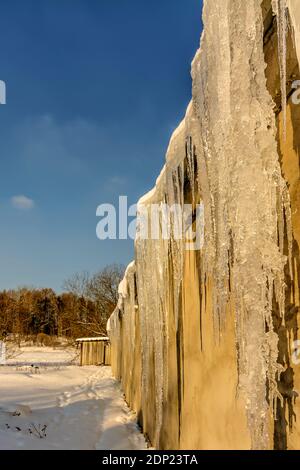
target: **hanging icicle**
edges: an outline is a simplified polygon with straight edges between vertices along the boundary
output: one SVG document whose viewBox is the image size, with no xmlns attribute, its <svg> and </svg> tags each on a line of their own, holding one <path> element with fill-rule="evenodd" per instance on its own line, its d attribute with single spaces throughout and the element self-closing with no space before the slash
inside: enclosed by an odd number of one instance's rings
<svg viewBox="0 0 300 470">
<path fill-rule="evenodd" d="M 283 133 L 284 139 L 286 139 L 287 117 L 287 88 L 286 90 L 287 82 L 287 56 L 286 58 L 287 50 L 287 31 L 288 27 L 287 14 L 287 7 L 286 0 L 272 0 L 272 4 L 273 12 L 277 19 L 278 52 L 279 65 L 280 71 L 281 93 L 281 98 L 283 118 Z"/>
</svg>

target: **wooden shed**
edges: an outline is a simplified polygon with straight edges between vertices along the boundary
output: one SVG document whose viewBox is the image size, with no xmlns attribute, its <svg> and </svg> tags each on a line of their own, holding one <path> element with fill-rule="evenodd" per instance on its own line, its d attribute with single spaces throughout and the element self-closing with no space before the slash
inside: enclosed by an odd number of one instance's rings
<svg viewBox="0 0 300 470">
<path fill-rule="evenodd" d="M 80 366 L 97 365 L 111 365 L 110 354 L 110 342 L 108 337 L 95 337 L 93 338 L 80 338 L 76 340 L 77 344 L 79 345 L 80 351 Z"/>
</svg>

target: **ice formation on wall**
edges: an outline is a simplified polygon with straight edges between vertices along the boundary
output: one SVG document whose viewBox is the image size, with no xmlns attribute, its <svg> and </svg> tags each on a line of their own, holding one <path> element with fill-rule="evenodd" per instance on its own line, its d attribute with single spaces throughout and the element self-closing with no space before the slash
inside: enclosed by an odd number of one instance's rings
<svg viewBox="0 0 300 470">
<path fill-rule="evenodd" d="M 209 249 L 204 248 L 203 255 L 208 272 L 215 280 L 215 309 L 220 318 L 220 326 L 224 322 L 227 300 L 232 299 L 235 305 L 240 386 L 247 398 L 249 427 L 252 433 L 252 448 L 265 448 L 269 443 L 267 416 L 269 405 L 273 408 L 278 396 L 276 381 L 280 369 L 277 363 L 278 337 L 273 331 L 272 312 L 272 302 L 276 298 L 282 318 L 284 314 L 285 292 L 284 268 L 286 261 L 283 251 L 283 240 L 287 229 L 290 255 L 292 242 L 289 197 L 285 181 L 282 176 L 277 150 L 275 121 L 271 99 L 266 88 L 265 67 L 263 49 L 263 21 L 260 1 L 228 1 L 224 3 L 206 1 L 204 9 L 205 29 L 201 46 L 193 65 L 193 102 L 198 125 L 197 135 L 202 136 L 198 150 L 199 168 L 203 159 L 206 169 L 199 172 L 199 185 L 205 179 L 203 187 L 210 188 L 208 192 L 202 191 L 206 212 L 212 220 L 213 230 L 206 231 L 206 242 Z M 269 404 L 266 399 L 266 379 L 269 385 Z"/>
<path fill-rule="evenodd" d="M 166 158 L 166 163 L 154 189 L 139 201 L 138 212 L 145 214 L 149 226 L 153 204 L 183 205 L 188 199 L 194 205 L 202 200 L 205 220 L 204 246 L 201 252 L 201 267 L 202 285 L 211 278 L 216 341 L 222 341 L 222 333 L 226 325 L 226 314 L 230 305 L 235 312 L 237 354 L 239 377 L 239 391 L 245 398 L 253 449 L 267 449 L 270 442 L 269 420 L 270 410 L 276 417 L 276 406 L 281 397 L 278 390 L 277 381 L 282 368 L 278 362 L 278 337 L 274 330 L 272 314 L 274 302 L 284 323 L 285 297 L 285 267 L 289 265 L 289 271 L 292 276 L 291 259 L 293 238 L 292 233 L 289 193 L 281 171 L 277 148 L 275 119 L 272 100 L 267 90 L 263 46 L 263 23 L 261 0 L 205 0 L 203 13 L 204 29 L 200 47 L 192 64 L 193 96 L 184 120 L 172 136 Z M 158 441 L 162 423 L 164 392 L 168 378 L 165 359 L 168 347 L 168 319 L 171 298 L 178 328 L 181 304 L 181 292 L 185 255 L 185 243 L 175 237 L 176 220 L 172 219 L 169 229 L 171 233 L 170 241 L 163 238 L 162 220 L 157 239 L 142 239 L 137 231 L 135 273 L 142 343 L 142 395 L 146 401 L 150 381 L 149 364 L 155 362 L 156 411 L 156 437 Z M 280 60 L 282 104 L 286 124 L 286 0 L 273 0 L 272 5 L 277 16 Z M 287 255 L 283 250 L 287 239 Z"/>
<path fill-rule="evenodd" d="M 283 114 L 283 121 L 284 137 L 286 137 L 286 128 L 287 110 L 286 112 L 287 94 L 286 86 L 287 78 L 287 68 L 286 59 L 287 46 L 286 42 L 287 32 L 287 19 L 288 11 L 286 1 L 288 0 L 272 0 L 272 6 L 274 15 L 276 15 L 277 19 L 277 28 L 278 46 L 279 64 L 280 70 L 281 92 L 281 98 Z"/>
</svg>

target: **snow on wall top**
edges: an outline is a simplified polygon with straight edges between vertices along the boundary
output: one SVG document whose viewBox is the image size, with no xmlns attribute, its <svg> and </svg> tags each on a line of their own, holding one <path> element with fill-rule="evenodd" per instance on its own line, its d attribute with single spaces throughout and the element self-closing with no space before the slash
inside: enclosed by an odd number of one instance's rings
<svg viewBox="0 0 300 470">
<path fill-rule="evenodd" d="M 127 297 L 129 292 L 128 291 L 128 277 L 133 274 L 135 273 L 135 261 L 132 261 L 127 267 L 123 278 L 120 284 L 119 283 L 118 293 L 121 300 Z"/>
<path fill-rule="evenodd" d="M 143 196 L 142 196 L 138 202 L 138 206 L 152 204 L 161 202 L 167 190 L 167 173 L 175 169 L 185 159 L 185 144 L 188 130 L 187 127 L 187 122 L 191 117 L 193 111 L 192 106 L 192 100 L 188 106 L 185 117 L 173 133 L 170 140 L 166 154 L 166 162 L 159 176 L 153 189 Z"/>
</svg>

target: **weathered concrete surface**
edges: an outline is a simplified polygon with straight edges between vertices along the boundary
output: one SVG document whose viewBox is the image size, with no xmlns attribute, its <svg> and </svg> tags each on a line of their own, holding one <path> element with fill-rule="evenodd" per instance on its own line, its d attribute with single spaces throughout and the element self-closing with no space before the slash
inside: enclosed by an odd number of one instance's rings
<svg viewBox="0 0 300 470">
<path fill-rule="evenodd" d="M 282 167 L 284 175 L 289 184 L 292 212 L 294 243 L 293 261 L 294 265 L 294 282 L 287 276 L 288 296 L 286 306 L 287 316 L 286 327 L 287 329 L 288 345 L 284 345 L 285 335 L 281 342 L 281 346 L 284 350 L 288 347 L 290 351 L 285 351 L 285 360 L 283 361 L 290 374 L 282 379 L 282 390 L 284 398 L 284 409 L 282 413 L 284 417 L 283 430 L 283 442 L 280 447 L 286 442 L 286 447 L 291 450 L 300 450 L 300 427 L 299 423 L 300 415 L 300 400 L 296 398 L 300 391 L 300 365 L 295 365 L 291 359 L 291 352 L 293 352 L 293 342 L 298 339 L 298 326 L 300 323 L 299 308 L 300 304 L 299 299 L 300 273 L 299 249 L 300 239 L 300 204 L 299 155 L 300 135 L 299 131 L 300 119 L 300 107 L 293 104 L 290 99 L 287 112 L 287 137 L 286 141 L 280 140 L 280 151 L 282 159 Z M 279 129 L 281 129 L 282 120 L 282 116 L 278 115 Z"/>
</svg>

